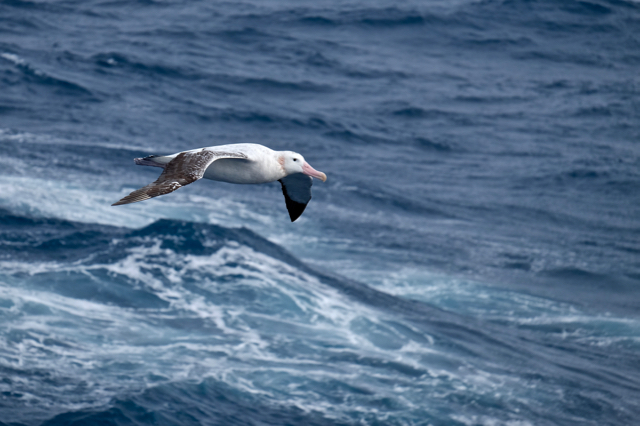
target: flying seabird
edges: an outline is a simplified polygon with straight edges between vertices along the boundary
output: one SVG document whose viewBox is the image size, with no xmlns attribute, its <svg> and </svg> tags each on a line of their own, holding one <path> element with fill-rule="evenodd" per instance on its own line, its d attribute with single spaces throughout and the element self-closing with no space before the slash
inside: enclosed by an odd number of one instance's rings
<svg viewBox="0 0 640 426">
<path fill-rule="evenodd" d="M 314 177 L 326 182 L 326 175 L 312 168 L 299 153 L 288 151 L 274 151 L 260 144 L 231 144 L 194 149 L 165 156 L 150 156 L 143 158 L 135 158 L 134 162 L 138 165 L 160 167 L 164 170 L 158 179 L 152 183 L 131 193 L 117 202 L 113 206 L 138 202 L 169 193 L 202 178 L 238 184 L 262 184 L 276 181 L 280 181 L 291 221 L 295 221 L 303 212 L 311 198 L 311 188 Z"/>
</svg>

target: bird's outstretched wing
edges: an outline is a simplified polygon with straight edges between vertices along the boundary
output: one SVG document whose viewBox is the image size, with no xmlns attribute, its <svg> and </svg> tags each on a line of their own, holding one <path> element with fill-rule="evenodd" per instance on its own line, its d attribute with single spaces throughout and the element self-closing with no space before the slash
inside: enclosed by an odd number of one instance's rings
<svg viewBox="0 0 640 426">
<path fill-rule="evenodd" d="M 291 221 L 294 222 L 302 214 L 311 198 L 311 188 L 314 180 L 311 177 L 301 173 L 296 173 L 287 176 L 279 180 L 282 186 L 282 190 L 285 198 L 286 205 Z"/>
<path fill-rule="evenodd" d="M 209 165 L 216 160 L 222 158 L 234 158 L 247 159 L 246 155 L 239 153 L 220 152 L 207 150 L 204 149 L 196 152 L 182 152 L 166 164 L 162 173 L 158 179 L 152 183 L 131 193 L 112 205 L 114 206 L 138 202 L 162 195 L 172 192 L 197 180 L 202 178 Z"/>
</svg>

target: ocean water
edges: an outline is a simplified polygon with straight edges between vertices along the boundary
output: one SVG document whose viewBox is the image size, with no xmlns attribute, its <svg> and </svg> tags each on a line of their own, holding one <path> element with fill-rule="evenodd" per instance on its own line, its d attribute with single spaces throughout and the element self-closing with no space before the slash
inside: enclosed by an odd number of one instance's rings
<svg viewBox="0 0 640 426">
<path fill-rule="evenodd" d="M 0 10 L 0 426 L 89 425 L 634 425 L 640 417 L 640 2 L 623 0 L 289 1 L 82 0 L 50 1 L 2 0 Z M 312 200 L 300 220 L 290 223 L 279 184 L 243 186 L 201 180 L 169 195 L 133 205 L 110 207 L 115 200 L 156 179 L 159 169 L 135 166 L 132 158 L 222 144 L 250 142 L 300 153 L 329 180 L 314 183 Z"/>
</svg>

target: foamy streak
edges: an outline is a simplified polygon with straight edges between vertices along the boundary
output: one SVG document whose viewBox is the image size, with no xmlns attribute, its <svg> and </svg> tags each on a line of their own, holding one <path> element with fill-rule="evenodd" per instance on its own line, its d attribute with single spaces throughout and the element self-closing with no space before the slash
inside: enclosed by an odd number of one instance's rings
<svg viewBox="0 0 640 426">
<path fill-rule="evenodd" d="M 241 202 L 227 197 L 224 191 L 211 189 L 211 197 L 205 197 L 191 191 L 179 192 L 175 194 L 176 198 L 153 203 L 134 205 L 119 209 L 111 207 L 112 203 L 133 189 L 116 186 L 98 170 L 93 173 L 76 174 L 71 181 L 67 172 L 63 170 L 49 170 L 54 176 L 38 176 L 35 170 L 30 170 L 27 162 L 8 153 L 0 162 L 9 161 L 14 169 L 22 170 L 21 176 L 0 175 L 0 205 L 13 211 L 30 216 L 51 217 L 82 222 L 134 228 L 143 227 L 160 218 L 168 218 L 206 222 L 221 223 L 227 226 L 245 226 L 253 224 L 266 228 L 272 224 L 272 219 L 264 214 L 259 214 Z M 87 145 L 87 141 L 76 141 L 0 128 L 0 141 L 5 141 L 43 145 Z M 97 145 L 103 148 L 151 151 L 156 147 L 138 146 L 129 142 L 125 144 L 92 141 L 92 146 Z M 24 60 L 13 54 L 5 53 L 0 56 L 19 65 L 25 65 Z"/>
<path fill-rule="evenodd" d="M 18 369 L 38 369 L 64 372 L 66 383 L 92 383 L 81 396 L 60 396 L 56 388 L 43 388 L 40 380 L 22 382 L 23 391 L 63 409 L 104 403 L 124 386 L 137 391 L 152 384 L 148 379 L 152 374 L 170 380 L 201 380 L 205 377 L 215 377 L 249 392 L 262 394 L 280 404 L 293 404 L 307 410 L 318 408 L 337 418 L 345 418 L 350 410 L 373 413 L 375 409 L 365 404 L 356 408 L 326 400 L 318 386 L 328 380 L 366 388 L 377 397 L 394 398 L 407 408 L 420 406 L 413 395 L 441 382 L 445 373 L 449 380 L 462 381 L 453 371 L 432 370 L 420 360 L 425 356 L 445 356 L 423 340 L 417 342 L 387 324 L 393 321 L 383 313 L 346 299 L 335 290 L 320 283 L 316 278 L 249 248 L 232 242 L 211 256 L 179 255 L 156 244 L 131 249 L 126 257 L 112 264 L 46 263 L 35 270 L 28 264 L 5 262 L 1 267 L 10 274 L 5 281 L 14 281 L 16 276 L 37 278 L 43 275 L 62 280 L 67 274 L 82 273 L 90 280 L 105 280 L 104 271 L 117 282 L 125 281 L 168 302 L 168 308 L 135 309 L 70 298 L 41 290 L 27 290 L 33 283 L 17 287 L 5 282 L 0 287 L 0 298 L 11 301 L 12 306 L 0 310 L 8 319 L 1 365 Z M 193 330 L 172 327 L 170 321 L 196 319 L 204 322 Z M 293 397 L 277 390 L 279 386 L 290 387 L 294 382 L 308 389 Z M 381 332 L 398 343 L 392 349 L 381 347 L 376 335 Z M 425 372 L 415 377 L 404 377 L 389 365 Z M 353 363 L 351 352 L 359 358 L 377 360 L 371 365 Z M 281 350 L 289 344 L 308 349 L 302 353 Z M 259 297 L 252 301 L 241 297 L 243 291 L 255 291 Z M 26 336 L 16 343 L 9 336 L 18 330 Z M 388 390 L 384 382 L 394 380 L 400 388 Z M 270 374 L 282 375 L 282 383 L 274 384 Z M 333 365 L 326 364 L 326 358 L 345 358 Z M 128 380 L 121 377 L 123 363 L 127 365 Z"/>
<path fill-rule="evenodd" d="M 104 148 L 108 148 L 116 150 L 131 150 L 150 151 L 154 149 L 153 145 L 135 143 L 138 142 L 129 140 L 124 143 L 120 143 L 102 140 L 98 143 L 95 141 L 88 141 L 84 139 L 77 140 L 61 138 L 45 134 L 39 134 L 22 131 L 18 131 L 6 128 L 0 128 L 0 141 L 10 141 L 22 143 L 34 143 L 40 145 L 54 145 L 91 146 L 99 146 Z"/>
<path fill-rule="evenodd" d="M 170 218 L 186 220 L 202 219 L 212 216 L 211 211 L 219 212 L 216 216 L 219 222 L 224 222 L 232 226 L 241 224 L 241 218 L 249 216 L 246 207 L 240 203 L 225 199 L 215 200 L 210 198 L 206 204 L 189 202 L 190 194 L 177 194 L 178 202 L 164 203 L 155 206 L 143 205 L 128 206 L 124 209 L 113 208 L 110 204 L 122 194 L 110 190 L 97 188 L 88 181 L 89 187 L 82 187 L 83 182 L 55 181 L 33 177 L 0 176 L 0 184 L 3 188 L 0 198 L 0 204 L 16 212 L 31 216 L 44 217 L 52 217 L 82 222 L 134 228 L 139 228 L 147 225 L 160 218 Z M 254 214 L 258 221 L 264 222 L 266 220 Z M 184 208 L 184 204 L 192 204 L 188 210 Z M 124 194 L 129 189 L 124 189 L 120 192 Z"/>
<path fill-rule="evenodd" d="M 600 346 L 623 343 L 637 344 L 640 340 L 640 323 L 639 319 L 620 317 L 604 313 L 587 313 L 572 304 L 502 289 L 466 279 L 461 279 L 429 273 L 421 270 L 407 269 L 388 275 L 377 283 L 372 279 L 377 288 L 394 295 L 421 301 L 462 314 L 500 323 L 507 323 L 517 326 L 524 326 L 532 330 L 539 328 L 541 332 L 548 334 L 549 326 L 562 330 L 558 337 L 588 344 Z"/>
<path fill-rule="evenodd" d="M 19 66 L 24 66 L 26 65 L 26 61 L 18 56 L 18 55 L 6 52 L 1 54 L 0 53 L 0 57 L 12 62 L 16 65 Z"/>
</svg>

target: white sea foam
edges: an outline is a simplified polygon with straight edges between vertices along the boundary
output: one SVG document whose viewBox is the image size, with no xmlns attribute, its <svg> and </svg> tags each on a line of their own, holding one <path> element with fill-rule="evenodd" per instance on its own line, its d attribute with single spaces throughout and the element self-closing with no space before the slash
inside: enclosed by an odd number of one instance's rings
<svg viewBox="0 0 640 426">
<path fill-rule="evenodd" d="M 404 379 L 395 370 L 384 368 L 385 363 L 393 362 L 418 370 L 427 368 L 420 360 L 425 354 L 446 356 L 430 344 L 412 341 L 386 325 L 386 314 L 351 300 L 307 274 L 247 247 L 233 243 L 208 256 L 181 256 L 156 244 L 131 249 L 123 259 L 111 264 L 69 264 L 50 262 L 27 274 L 31 266 L 17 262 L 2 264 L 3 269 L 8 275 L 32 276 L 81 272 L 91 280 L 104 278 L 103 270 L 119 281 L 121 276 L 169 303 L 169 308 L 139 310 L 62 296 L 46 291 L 0 284 L 0 299 L 12 300 L 13 306 L 0 312 L 13 312 L 15 317 L 9 320 L 7 330 L 21 330 L 27 335 L 14 345 L 5 334 L 2 347 L 7 350 L 0 362 L 19 368 L 49 368 L 56 364 L 56 371 L 65 371 L 67 381 L 103 384 L 87 387 L 85 396 L 67 398 L 67 405 L 56 403 L 58 407 L 84 407 L 104 402 L 114 395 L 105 389 L 140 389 L 153 383 L 145 379 L 150 374 L 161 375 L 170 380 L 200 380 L 204 377 L 214 377 L 285 405 L 293 404 L 305 410 L 321 409 L 335 418 L 347 418 L 345 413 L 355 409 L 363 414 L 376 412 L 374 407 L 343 405 L 324 399 L 320 384 L 330 380 L 350 386 L 367 388 L 376 398 L 396 398 L 401 405 L 414 409 L 421 405 L 414 394 L 416 383 L 421 388 L 441 382 L 443 372 L 433 371 L 423 376 Z M 162 320 L 199 318 L 216 327 L 203 334 L 197 329 L 187 332 L 160 325 Z M 223 298 L 227 291 L 252 290 L 276 303 L 286 302 L 287 309 L 264 307 L 249 300 Z M 399 350 L 386 349 L 366 335 L 371 332 L 387 333 L 403 342 Z M 31 384 L 27 380 L 22 386 L 42 400 L 54 398 L 55 389 L 30 388 L 42 385 L 37 381 Z M 292 387 L 296 382 L 308 389 L 280 400 L 279 386 Z M 284 354 L 279 347 L 288 344 L 310 348 L 311 352 Z M 50 313 L 34 316 L 24 307 L 29 303 L 46 307 Z M 213 295 L 207 298 L 184 284 L 197 276 L 197 286 Z M 354 363 L 350 352 L 359 358 L 379 360 L 371 365 Z M 345 357 L 330 368 L 321 358 L 334 355 L 339 360 Z M 399 387 L 386 389 L 382 383 L 392 379 Z M 236 277 L 230 285 L 224 285 L 224 276 Z M 127 368 L 128 379 L 121 379 L 121 368 Z M 274 383 L 274 376 L 282 375 L 282 384 Z M 448 371 L 449 377 L 456 377 L 455 371 Z M 48 341 L 60 341 L 60 346 L 53 345 Z M 363 393 L 364 400 L 375 397 Z M 360 324 L 357 330 L 352 329 L 354 322 Z"/>
<path fill-rule="evenodd" d="M 0 141 L 9 141 L 23 143 L 28 142 L 40 145 L 50 145 L 95 146 L 117 150 L 132 150 L 147 151 L 151 152 L 155 148 L 153 144 L 141 143 L 138 141 L 129 139 L 120 143 L 102 139 L 98 141 L 94 140 L 88 140 L 84 138 L 74 139 L 63 138 L 45 134 L 33 133 L 20 130 L 16 130 L 8 128 L 0 128 Z"/>
<path fill-rule="evenodd" d="M 59 403 L 59 388 L 35 388 L 42 384 L 26 380 L 20 385 L 23 392 L 45 401 L 55 401 L 57 407 L 86 407 L 102 404 L 124 387 L 134 391 L 158 384 L 147 377 L 162 376 L 169 381 L 198 381 L 210 376 L 281 405 L 294 405 L 304 410 L 320 410 L 329 417 L 345 421 L 356 412 L 362 417 L 380 415 L 372 401 L 387 398 L 408 412 L 418 413 L 430 402 L 470 394 L 509 404 L 524 392 L 538 392 L 519 377 L 471 364 L 448 350 L 440 348 L 435 339 L 409 323 L 403 323 L 406 333 L 391 325 L 399 319 L 351 299 L 296 268 L 232 241 L 211 255 L 178 254 L 150 238 L 142 245 L 128 249 L 126 255 L 113 263 L 97 264 L 90 261 L 26 263 L 4 261 L 0 266 L 6 278 L 0 290 L 0 299 L 12 300 L 13 307 L 0 309 L 9 333 L 1 337 L 5 351 L 0 357 L 1 364 L 19 369 L 54 369 L 65 372 L 60 381 L 87 384 L 84 396 L 66 398 L 64 404 Z M 396 295 L 425 301 L 435 305 L 493 321 L 507 321 L 520 326 L 583 322 L 588 325 L 589 333 L 571 335 L 587 344 L 604 345 L 613 341 L 599 339 L 598 325 L 570 305 L 502 290 L 467 281 L 406 270 L 378 282 L 378 287 Z M 169 303 L 167 308 L 134 309 L 57 295 L 45 290 L 29 289 L 30 278 L 48 274 L 58 279 L 73 273 L 84 273 L 90 282 L 108 279 L 127 284 Z M 328 382 L 367 390 L 337 403 L 323 394 L 323 384 Z M 25 304 L 45 306 L 51 313 L 29 314 Z M 197 321 L 194 330 L 171 326 L 172 321 Z M 27 287 L 10 286 L 18 275 Z M 17 342 L 11 342 L 11 333 L 25 333 Z M 607 325 L 618 324 L 615 318 L 607 318 Z M 129 378 L 121 378 L 123 367 Z"/>
<path fill-rule="evenodd" d="M 269 228 L 273 221 L 270 215 L 257 213 L 251 210 L 243 203 L 227 197 L 214 198 L 195 195 L 186 192 L 178 192 L 165 199 L 129 205 L 124 207 L 114 207 L 110 205 L 134 189 L 134 186 L 118 191 L 92 176 L 83 181 L 74 181 L 46 179 L 35 176 L 0 176 L 0 184 L 4 189 L 0 195 L 0 204 L 16 213 L 39 217 L 51 217 L 87 223 L 94 223 L 131 228 L 140 228 L 162 218 L 218 223 L 227 227 L 242 226 L 255 226 L 259 228 Z M 185 209 L 184 205 L 189 205 L 190 209 Z"/>
<path fill-rule="evenodd" d="M 0 57 L 12 62 L 17 65 L 25 65 L 26 61 L 22 58 L 17 55 L 12 53 L 5 52 L 1 54 L 0 53 Z"/>
<path fill-rule="evenodd" d="M 562 331 L 550 333 L 561 339 L 570 339 L 580 343 L 599 346 L 606 346 L 614 344 L 636 345 L 640 334 L 640 321 L 635 318 L 621 317 L 605 313 L 591 313 L 580 309 L 572 304 L 509 290 L 468 280 L 430 273 L 422 270 L 406 268 L 373 281 L 377 288 L 398 296 L 423 301 L 441 308 L 489 321 L 509 324 L 548 334 L 550 327 Z"/>
<path fill-rule="evenodd" d="M 399 410 L 419 412 L 435 400 L 472 393 L 500 402 L 511 401 L 521 392 L 532 392 L 520 378 L 474 365 L 439 344 L 437 340 L 409 322 L 395 328 L 398 318 L 352 299 L 298 269 L 237 243 L 229 243 L 212 255 L 184 255 L 164 248 L 151 238 L 142 246 L 131 248 L 121 260 L 101 265 L 91 261 L 26 263 L 13 261 L 0 262 L 4 283 L 0 283 L 0 299 L 10 300 L 13 306 L 0 309 L 0 315 L 7 325 L 1 344 L 0 364 L 19 370 L 56 371 L 58 382 L 68 384 L 43 386 L 40 380 L 14 377 L 20 391 L 42 406 L 52 403 L 62 411 L 104 404 L 124 388 L 133 392 L 158 384 L 148 377 L 161 375 L 168 381 L 199 381 L 210 376 L 276 403 L 322 413 L 339 420 L 382 416 L 376 402 L 388 398 Z M 308 253 L 327 246 L 341 253 L 352 251 L 351 241 L 310 232 L 288 229 L 269 214 L 248 209 L 247 204 L 230 197 L 212 198 L 180 191 L 152 208 L 143 204 L 116 210 L 110 203 L 129 191 L 129 187 L 117 190 L 97 181 L 67 182 L 28 176 L 0 176 L 0 184 L 8 190 L 0 195 L 0 203 L 16 211 L 42 216 L 138 228 L 162 217 L 251 226 L 267 232 L 279 243 Z M 480 284 L 408 270 L 393 274 L 372 268 L 368 273 L 353 260 L 346 260 L 340 268 L 353 267 L 353 278 L 369 280 L 381 290 L 403 297 L 417 299 L 447 309 L 491 320 L 507 320 L 519 325 L 541 325 L 549 312 L 566 315 L 574 308 L 539 298 L 504 292 Z M 166 307 L 137 309 L 55 294 L 36 280 L 42 276 L 61 281 L 74 274 L 84 274 L 89 282 L 130 286 L 168 303 Z M 326 382 L 339 387 L 364 389 L 337 402 L 325 394 Z M 574 336 L 592 344 L 603 344 L 594 333 Z M 65 396 L 81 384 L 85 387 L 81 395 Z M 187 211 L 183 208 L 186 199 L 192 207 Z M 13 135 L 16 139 L 33 137 Z"/>
<path fill-rule="evenodd" d="M 494 418 L 489 416 L 481 415 L 463 415 L 455 414 L 451 416 L 452 419 L 464 424 L 468 426 L 475 426 L 479 425 L 486 426 L 533 426 L 534 424 L 529 421 L 525 420 L 505 420 Z"/>
</svg>

